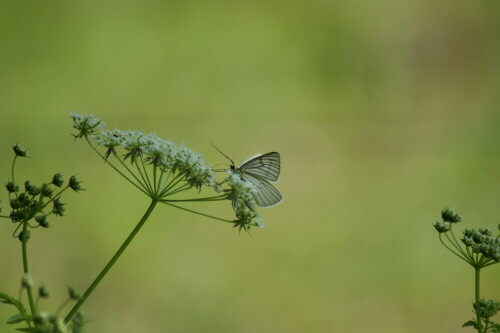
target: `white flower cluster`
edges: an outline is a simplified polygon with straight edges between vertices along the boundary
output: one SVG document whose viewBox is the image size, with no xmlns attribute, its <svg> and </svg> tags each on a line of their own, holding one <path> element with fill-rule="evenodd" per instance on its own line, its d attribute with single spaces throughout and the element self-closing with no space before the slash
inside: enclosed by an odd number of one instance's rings
<svg viewBox="0 0 500 333">
<path fill-rule="evenodd" d="M 232 205 L 238 220 L 235 221 L 235 227 L 239 227 L 240 230 L 243 229 L 247 230 L 252 226 L 264 227 L 261 217 L 255 211 L 256 203 L 253 195 L 257 190 L 254 184 L 241 178 L 241 177 L 238 173 L 231 170 L 227 170 L 228 175 L 227 182 L 231 189 L 229 197 L 232 201 Z"/>
<path fill-rule="evenodd" d="M 121 146 L 127 153 L 124 155 L 126 159 L 130 157 L 133 163 L 137 159 L 146 161 L 164 170 L 173 170 L 185 173 L 186 179 L 191 185 L 199 187 L 201 185 L 214 186 L 215 182 L 215 177 L 210 166 L 206 165 L 201 155 L 186 147 L 177 145 L 171 141 L 163 139 L 152 133 L 146 134 L 142 132 L 133 130 L 116 130 L 105 130 L 93 137 L 98 144 L 112 150 Z"/>
<path fill-rule="evenodd" d="M 228 175 L 227 182 L 231 188 L 233 201 L 237 200 L 245 202 L 254 202 L 253 193 L 257 191 L 256 187 L 250 182 L 242 179 L 239 174 L 229 169 L 227 171 Z"/>
<path fill-rule="evenodd" d="M 107 156 L 116 151 L 115 148 L 122 147 L 126 152 L 123 158 L 126 159 L 130 158 L 133 163 L 137 161 L 150 163 L 164 171 L 172 170 L 184 174 L 185 180 L 191 185 L 199 188 L 203 185 L 211 186 L 215 186 L 215 176 L 210 166 L 206 165 L 202 156 L 190 149 L 182 145 L 178 146 L 170 140 L 166 140 L 159 137 L 153 133 L 146 134 L 140 131 L 130 130 L 102 130 L 98 133 L 95 133 L 95 129 L 100 129 L 105 126 L 104 122 L 92 115 L 78 114 L 70 112 L 70 116 L 74 121 L 74 127 L 81 132 L 74 137 L 80 138 L 85 137 L 89 137 L 95 140 L 98 145 L 108 148 Z"/>
<path fill-rule="evenodd" d="M 69 112 L 70 117 L 73 119 L 74 123 L 73 127 L 81 132 L 75 137 L 80 138 L 85 137 L 89 135 L 94 134 L 96 130 L 100 129 L 106 126 L 106 123 L 101 120 L 93 115 L 79 114 L 73 112 Z"/>
</svg>

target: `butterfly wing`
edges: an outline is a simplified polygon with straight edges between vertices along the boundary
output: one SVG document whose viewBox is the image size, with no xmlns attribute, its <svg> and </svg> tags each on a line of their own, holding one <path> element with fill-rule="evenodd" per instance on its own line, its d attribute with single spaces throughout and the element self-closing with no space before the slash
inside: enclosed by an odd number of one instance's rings
<svg viewBox="0 0 500 333">
<path fill-rule="evenodd" d="M 241 173 L 242 179 L 251 182 L 256 188 L 256 192 L 253 193 L 254 198 L 258 206 L 263 207 L 270 207 L 276 205 L 281 202 L 283 198 L 279 191 L 265 179 L 261 177 L 255 176 L 248 173 Z"/>
<path fill-rule="evenodd" d="M 271 152 L 269 153 L 255 156 L 250 158 L 242 163 L 239 168 L 238 168 L 241 174 L 248 174 L 254 177 L 254 178 L 266 180 L 272 182 L 278 181 L 280 173 L 280 154 L 276 152 Z"/>
</svg>

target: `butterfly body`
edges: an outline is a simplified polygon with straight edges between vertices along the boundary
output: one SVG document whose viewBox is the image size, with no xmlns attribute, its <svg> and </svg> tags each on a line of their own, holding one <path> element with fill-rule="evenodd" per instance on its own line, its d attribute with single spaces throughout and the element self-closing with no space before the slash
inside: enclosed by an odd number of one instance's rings
<svg viewBox="0 0 500 333">
<path fill-rule="evenodd" d="M 236 173 L 244 180 L 253 184 L 256 189 L 253 195 L 258 206 L 266 208 L 274 206 L 282 202 L 283 198 L 279 191 L 270 183 L 278 182 L 280 174 L 280 154 L 276 152 L 272 152 L 265 154 L 260 154 L 250 157 L 239 166 L 237 168 L 234 163 L 230 166 L 232 171 Z"/>
</svg>

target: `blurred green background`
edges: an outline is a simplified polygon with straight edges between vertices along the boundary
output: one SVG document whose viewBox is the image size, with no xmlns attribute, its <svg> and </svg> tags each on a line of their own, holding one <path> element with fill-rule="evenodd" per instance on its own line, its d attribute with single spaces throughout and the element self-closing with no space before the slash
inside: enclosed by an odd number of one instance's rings
<svg viewBox="0 0 500 333">
<path fill-rule="evenodd" d="M 499 197 L 500 191 L 500 3 L 496 1 L 417 0 L 347 1 L 150 1 L 0 1 L 0 169 L 3 182 L 9 177 L 12 144 L 18 141 L 30 149 L 32 159 L 20 161 L 17 175 L 37 181 L 49 180 L 56 171 L 83 177 L 86 192 L 66 195 L 67 214 L 48 230 L 35 230 L 30 245 L 31 273 L 36 282 L 45 283 L 53 297 L 42 306 L 53 311 L 66 296 L 65 287 L 71 285 L 84 291 L 145 211 L 149 202 L 98 159 L 83 142 L 74 142 L 67 110 L 94 114 L 107 122 L 109 128 L 137 129 L 181 142 L 202 153 L 210 164 L 226 162 L 210 145 L 211 141 L 238 162 L 258 152 L 280 151 L 282 158 L 282 178 L 277 186 L 286 199 L 281 205 L 261 212 L 269 228 L 239 235 L 231 226 L 163 206 L 158 208 L 132 245 L 84 306 L 89 319 L 87 332 L 396 332 L 458 332 L 462 323 L 472 318 L 473 270 L 443 249 L 432 226 L 442 207 L 452 206 L 465 217 L 459 229 L 476 226 L 495 228 L 500 221 Z M 0 290 L 16 295 L 21 274 L 20 243 L 10 237 L 14 227 L 5 221 L 0 224 Z M 500 298 L 500 266 L 484 270 L 483 296 Z M 209 205 L 205 209 L 231 218 L 229 203 Z M 0 310 L 0 332 L 14 331 L 3 323 L 13 310 L 3 305 Z"/>
</svg>

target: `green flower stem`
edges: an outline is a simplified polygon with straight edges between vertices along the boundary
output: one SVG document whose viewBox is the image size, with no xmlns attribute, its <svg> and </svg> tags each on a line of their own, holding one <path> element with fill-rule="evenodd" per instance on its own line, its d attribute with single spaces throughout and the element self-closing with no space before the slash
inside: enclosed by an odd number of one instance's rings
<svg viewBox="0 0 500 333">
<path fill-rule="evenodd" d="M 147 189 L 150 193 L 154 193 L 148 175 L 144 166 L 144 163 L 141 163 L 144 170 L 144 175 L 137 161 L 136 159 L 135 161 L 135 165 L 143 181 L 143 187 L 147 188 Z M 130 170 L 129 171 L 132 175 L 132 171 Z"/>
<path fill-rule="evenodd" d="M 163 177 L 164 177 L 166 173 L 167 174 L 164 170 L 165 169 L 159 169 L 161 170 L 160 175 L 157 182 L 157 191 L 159 192 L 162 187 Z"/>
<path fill-rule="evenodd" d="M 17 237 L 16 234 L 18 230 L 21 226 L 22 225 L 24 224 L 18 224 L 18 225 L 12 235 L 13 238 L 16 238 Z"/>
<path fill-rule="evenodd" d="M 28 223 L 29 222 L 25 221 L 23 222 L 22 245 L 23 269 L 25 275 L 29 275 L 28 261 L 27 248 L 27 236 L 26 238 L 27 232 Z M 36 316 L 37 315 L 37 311 L 34 300 L 31 286 L 27 285 L 26 287 L 27 291 L 30 308 L 32 316 Z"/>
<path fill-rule="evenodd" d="M 41 211 L 57 198 L 59 198 L 65 190 L 66 191 L 69 187 L 69 185 L 68 185 L 63 188 L 57 193 L 50 198 L 43 206 L 39 207 L 34 207 L 33 211 L 34 210 L 36 210 Z M 43 198 L 41 195 L 38 203 L 39 204 L 42 202 Z"/>
<path fill-rule="evenodd" d="M 56 312 L 56 315 L 60 315 L 59 314 L 64 308 L 71 300 L 71 299 L 69 296 L 59 307 Z"/>
<path fill-rule="evenodd" d="M 146 167 L 144 163 L 144 161 L 141 161 L 142 168 L 144 172 L 144 175 L 143 175 L 137 162 L 137 160 L 135 161 L 136 165 L 136 166 L 139 172 L 143 178 L 143 180 L 145 175 L 145 179 L 144 182 L 147 183 L 150 189 L 151 190 L 152 190 L 152 186 L 151 183 Z M 156 193 L 156 191 L 155 191 L 151 193 Z"/>
<path fill-rule="evenodd" d="M 499 263 L 494 261 L 492 262 L 490 262 L 484 265 L 483 268 L 486 267 Z"/>
<path fill-rule="evenodd" d="M 483 256 L 482 255 L 479 261 L 478 266 L 482 268 L 483 266 L 484 268 L 484 264 L 488 262 L 490 259 Z"/>
<path fill-rule="evenodd" d="M 450 251 L 463 260 L 468 263 L 471 264 L 467 259 L 460 254 L 455 251 L 447 245 L 444 242 L 442 238 L 442 234 L 440 232 L 439 237 L 439 238 L 442 244 Z"/>
<path fill-rule="evenodd" d="M 155 207 L 158 201 L 154 199 L 149 206 L 147 210 L 137 225 L 118 250 L 94 281 L 78 301 L 73 307 L 64 320 L 65 323 L 68 323 L 77 312 L 89 296 L 101 281 L 125 250 L 140 230 L 151 214 Z"/>
<path fill-rule="evenodd" d="M 464 251 L 461 247 L 460 244 L 457 243 L 453 233 L 451 238 L 448 234 L 449 233 L 445 233 L 445 235 L 447 238 L 450 244 L 459 252 L 460 252 L 463 257 L 467 257 Z"/>
<path fill-rule="evenodd" d="M 85 137 L 87 142 L 96 153 L 109 165 L 123 177 L 135 187 L 148 196 L 149 196 L 149 192 L 148 194 L 144 189 L 140 187 L 129 178 L 121 171 L 111 163 L 109 162 L 107 158 L 100 153 L 94 146 L 88 138 L 89 137 Z M 121 161 L 118 157 L 116 158 L 120 161 Z"/>
<path fill-rule="evenodd" d="M 475 269 L 475 302 L 478 302 L 480 299 L 480 272 L 481 268 L 476 266 Z M 481 320 L 481 316 L 480 318 L 479 314 L 476 314 L 476 320 L 478 324 L 482 325 Z M 479 328 L 478 333 L 484 332 L 482 331 L 484 330 L 480 329 Z"/>
<path fill-rule="evenodd" d="M 15 164 L 18 156 L 16 154 L 13 160 L 11 173 L 12 181 L 14 184 L 15 182 Z M 15 194 L 17 198 L 17 190 L 15 193 Z"/>
<path fill-rule="evenodd" d="M 161 202 L 167 205 L 183 210 L 196 214 L 200 215 L 217 220 L 224 222 L 233 223 L 234 223 L 234 221 L 220 218 L 215 216 L 210 215 L 196 211 L 179 206 L 166 202 L 162 200 Z"/>
<path fill-rule="evenodd" d="M 456 246 L 459 250 L 464 256 L 466 255 L 461 245 L 457 240 L 455 236 L 453 231 L 453 227 L 451 225 L 450 230 L 452 237 L 453 240 L 456 245 Z"/>
<path fill-rule="evenodd" d="M 469 259 L 469 261 L 471 264 L 474 260 L 474 257 L 472 251 L 471 252 L 470 247 L 466 247 L 467 254 Z"/>
<path fill-rule="evenodd" d="M 164 199 L 160 202 L 195 202 L 212 201 L 216 201 L 227 200 L 227 195 L 222 195 L 217 196 L 200 198 L 192 199 Z"/>
<path fill-rule="evenodd" d="M 123 160 L 119 157 L 115 151 L 113 151 L 113 155 L 120 163 L 129 173 L 136 181 L 138 183 L 139 183 L 146 192 L 150 192 L 150 188 L 147 186 L 148 184 L 146 181 L 142 182 L 141 181 L 136 175 L 133 171 L 133 170 L 128 167 L 124 160 Z M 133 181 L 132 180 L 121 173 L 129 182 L 133 183 Z M 107 163 L 113 167 L 114 167 L 111 163 Z M 114 169 L 118 171 L 117 167 Z M 137 184 L 136 187 L 138 187 Z"/>
<path fill-rule="evenodd" d="M 163 197 L 171 196 L 172 195 L 182 191 L 186 191 L 192 188 L 193 186 L 188 183 L 186 184 L 184 184 L 175 189 L 172 190 L 166 193 L 163 193 L 162 196 Z"/>
<path fill-rule="evenodd" d="M 166 175 L 165 179 L 161 181 L 159 181 L 159 188 L 161 189 L 165 189 L 169 180 L 172 175 L 172 169 L 169 169 L 168 172 L 165 173 Z M 162 174 L 163 176 L 163 171 Z"/>
<path fill-rule="evenodd" d="M 182 181 L 182 178 L 185 174 L 185 172 L 180 172 L 180 173 L 173 177 L 171 181 L 165 187 L 160 194 L 160 197 L 165 197 L 168 193 L 168 191 L 174 187 L 181 181 Z"/>
<path fill-rule="evenodd" d="M 157 169 L 154 165 L 153 170 L 153 183 L 154 193 L 158 193 L 159 188 L 158 190 L 157 185 L 158 187 L 157 180 Z"/>
</svg>

